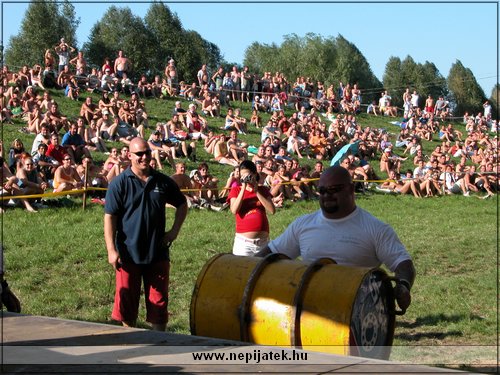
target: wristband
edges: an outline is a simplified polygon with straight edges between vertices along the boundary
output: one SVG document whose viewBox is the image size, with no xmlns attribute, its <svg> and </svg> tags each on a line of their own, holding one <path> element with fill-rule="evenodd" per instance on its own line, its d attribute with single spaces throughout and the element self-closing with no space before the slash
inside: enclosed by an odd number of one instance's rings
<svg viewBox="0 0 500 375">
<path fill-rule="evenodd" d="M 400 284 L 406 287 L 409 292 L 411 288 L 410 282 L 404 279 L 399 279 L 396 283 L 396 284 Z"/>
</svg>

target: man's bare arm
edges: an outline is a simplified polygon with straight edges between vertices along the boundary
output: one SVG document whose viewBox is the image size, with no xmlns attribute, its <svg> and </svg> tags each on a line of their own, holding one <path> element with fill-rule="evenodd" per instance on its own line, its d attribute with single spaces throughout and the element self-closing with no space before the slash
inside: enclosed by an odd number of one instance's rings
<svg viewBox="0 0 500 375">
<path fill-rule="evenodd" d="M 116 216 L 111 215 L 109 214 L 105 214 L 104 219 L 104 233 L 106 246 L 108 254 L 108 262 L 112 265 L 115 270 L 120 262 L 119 254 L 115 246 L 115 241 L 117 220 Z"/>
<path fill-rule="evenodd" d="M 396 285 L 395 292 L 396 299 L 398 304 L 400 308 L 404 311 L 410 306 L 411 302 L 411 295 L 410 291 L 414 281 L 416 273 L 412 260 L 406 260 L 400 263 L 399 263 L 395 270 L 395 277 L 399 280 Z"/>
</svg>

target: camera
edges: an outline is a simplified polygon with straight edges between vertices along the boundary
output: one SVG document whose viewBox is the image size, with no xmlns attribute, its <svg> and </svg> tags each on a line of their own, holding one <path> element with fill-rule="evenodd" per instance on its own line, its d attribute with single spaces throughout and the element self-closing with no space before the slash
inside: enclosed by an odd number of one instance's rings
<svg viewBox="0 0 500 375">
<path fill-rule="evenodd" d="M 240 179 L 240 182 L 243 183 L 247 183 L 251 182 L 252 178 L 252 175 L 250 174 L 246 176 L 245 177 Z"/>
</svg>

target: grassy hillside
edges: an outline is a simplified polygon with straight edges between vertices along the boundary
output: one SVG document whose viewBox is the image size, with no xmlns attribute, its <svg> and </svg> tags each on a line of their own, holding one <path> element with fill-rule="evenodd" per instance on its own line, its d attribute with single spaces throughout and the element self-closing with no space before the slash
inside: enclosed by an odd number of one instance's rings
<svg viewBox="0 0 500 375">
<path fill-rule="evenodd" d="M 413 291 L 413 302 L 406 315 L 397 318 L 395 345 L 496 345 L 497 276 L 497 199 L 481 200 L 475 197 L 449 196 L 417 200 L 410 196 L 396 196 L 371 193 L 357 196 L 358 204 L 394 227 L 415 260 L 417 277 Z M 33 215 L 21 209 L 10 209 L 1 217 L 7 279 L 22 301 L 23 313 L 108 323 L 113 300 L 114 276 L 107 259 L 103 236 L 103 206 L 90 204 L 83 212 L 80 199 L 74 198 L 75 206 L 43 209 Z M 195 280 L 204 263 L 216 253 L 231 252 L 234 229 L 234 219 L 230 212 L 190 211 L 180 237 L 171 248 L 172 259 L 169 332 L 189 333 L 189 305 Z M 318 209 L 317 201 L 294 202 L 289 202 L 270 219 L 271 237 L 277 237 L 296 216 Z M 174 104 L 172 100 L 147 100 L 146 106 L 149 111 L 152 125 L 169 117 Z M 34 136 L 20 133 L 21 121 L 12 125 L 4 124 L 2 129 L 4 144 L 8 145 L 18 136 L 29 150 Z M 362 114 L 358 117 L 362 125 L 385 129 L 396 134 L 399 129 L 388 122 L 394 119 L 369 117 Z M 198 152 L 199 160 L 208 161 L 212 172 L 222 181 L 226 180 L 231 168 L 210 161 L 205 152 Z M 54 93 L 63 113 L 76 116 L 80 103 L 72 102 Z M 241 137 L 257 147 L 260 132 L 251 128 L 249 135 Z M 210 119 L 210 127 L 218 130 L 224 119 Z M 424 142 L 424 149 L 429 153 L 437 142 Z M 239 103 L 245 115 L 249 117 L 249 104 Z M 103 161 L 106 155 L 94 153 L 94 160 Z M 188 169 L 195 168 L 195 163 L 187 161 Z M 144 312 L 141 307 L 140 321 L 144 321 Z M 169 174 L 173 171 L 167 166 L 163 171 Z"/>
</svg>

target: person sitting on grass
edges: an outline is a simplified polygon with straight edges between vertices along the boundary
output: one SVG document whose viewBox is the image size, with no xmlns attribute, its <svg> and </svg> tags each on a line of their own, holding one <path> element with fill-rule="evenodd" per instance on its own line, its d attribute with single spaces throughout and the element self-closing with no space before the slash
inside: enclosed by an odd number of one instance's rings
<svg viewBox="0 0 500 375">
<path fill-rule="evenodd" d="M 78 128 L 76 124 L 71 124 L 69 131 L 65 133 L 61 141 L 61 145 L 65 148 L 67 153 L 73 161 L 73 164 L 79 163 L 83 156 L 90 157 L 90 152 L 87 147 L 85 141 L 78 132 Z"/>
<path fill-rule="evenodd" d="M 124 122 L 130 125 L 135 126 L 137 125 L 136 118 L 135 114 L 133 113 L 131 108 L 130 107 L 130 102 L 125 100 L 119 108 L 118 112 L 118 116 L 120 119 L 120 121 Z"/>
<path fill-rule="evenodd" d="M 209 169 L 208 164 L 204 163 L 199 163 L 197 170 L 193 171 L 191 178 L 193 185 L 194 189 L 198 190 L 195 194 L 200 202 L 200 207 L 208 208 L 214 201 L 218 196 L 217 186 L 219 180 L 215 177 L 209 174 Z"/>
<path fill-rule="evenodd" d="M 205 149 L 208 150 L 212 149 L 213 151 L 214 160 L 221 164 L 224 164 L 234 166 L 239 166 L 239 160 L 234 158 L 233 154 L 229 152 L 227 144 L 226 137 L 222 134 L 220 135 L 216 135 L 212 137 L 212 142 L 206 143 Z"/>
<path fill-rule="evenodd" d="M 479 191 L 486 191 L 487 195 L 482 198 L 487 198 L 494 195 L 490 181 L 486 172 L 486 165 L 480 165 L 479 170 L 474 181 L 475 186 L 477 187 Z"/>
<path fill-rule="evenodd" d="M 138 94 L 134 92 L 131 95 L 129 103 L 130 103 L 130 108 L 133 114 L 135 114 L 137 127 L 136 127 L 140 135 L 142 133 L 141 137 L 144 138 L 144 131 L 138 127 L 147 128 L 149 127 L 149 117 L 148 113 L 146 109 L 145 103 L 143 100 L 139 100 Z"/>
<path fill-rule="evenodd" d="M 224 187 L 220 190 L 219 194 L 219 198 L 223 198 L 227 197 L 229 192 L 233 187 L 237 186 L 241 186 L 240 177 L 240 171 L 239 166 L 235 166 L 237 167 L 234 167 L 228 178 Z"/>
<path fill-rule="evenodd" d="M 107 188 L 108 184 L 105 171 L 100 167 L 94 164 L 92 157 L 85 156 L 82 160 L 81 164 L 77 165 L 76 170 L 79 176 L 81 181 L 85 181 L 87 187 L 92 187 Z M 102 193 L 94 192 L 92 195 L 102 196 Z M 85 176 L 88 178 L 85 180 Z"/>
<path fill-rule="evenodd" d="M 230 138 L 227 142 L 227 148 L 232 159 L 236 160 L 240 162 L 248 158 L 248 143 L 238 140 L 238 133 L 236 130 L 232 130 L 230 134 Z"/>
<path fill-rule="evenodd" d="M 373 168 L 367 163 L 364 167 L 360 165 L 360 160 L 353 155 L 349 155 L 345 158 L 344 158 L 340 164 L 340 166 L 344 167 L 350 174 L 353 180 L 355 185 L 355 189 L 364 191 L 365 188 L 369 179 L 379 179 L 374 177 Z M 367 174 L 370 173 L 371 177 Z M 359 182 L 362 180 L 364 182 Z"/>
<path fill-rule="evenodd" d="M 232 130 L 236 129 L 237 130 L 239 134 L 245 134 L 244 130 L 239 121 L 237 121 L 234 112 L 233 107 L 232 109 L 231 107 L 227 109 L 227 114 L 225 118 L 225 123 L 223 127 L 220 129 L 227 130 Z"/>
<path fill-rule="evenodd" d="M 191 103 L 185 117 L 186 125 L 188 129 L 190 138 L 194 140 L 203 139 L 207 138 L 208 125 L 207 121 L 196 112 L 196 105 L 193 103 Z"/>
<path fill-rule="evenodd" d="M 281 130 L 278 126 L 276 122 L 269 120 L 266 125 L 262 128 L 261 135 L 261 142 L 264 142 L 266 138 L 270 138 L 271 140 L 275 138 L 280 138 L 282 134 Z"/>
<path fill-rule="evenodd" d="M 419 159 L 417 166 L 412 173 L 412 177 L 415 182 L 419 187 L 422 194 L 425 192 L 425 197 L 430 197 L 436 195 L 440 195 L 441 191 L 438 178 L 440 173 L 436 171 L 436 172 L 430 169 L 426 169 L 424 163 L 423 159 Z"/>
<path fill-rule="evenodd" d="M 287 152 L 293 155 L 297 155 L 298 158 L 301 159 L 303 158 L 302 153 L 306 153 L 308 158 L 310 158 L 308 150 L 308 143 L 302 138 L 298 135 L 298 131 L 294 127 L 291 131 L 287 141 Z"/>
<path fill-rule="evenodd" d="M 116 147 L 112 147 L 114 148 L 111 148 L 110 154 L 103 164 L 103 170 L 105 174 L 106 172 L 106 178 L 109 184 L 109 182 L 120 173 L 124 170 L 123 169 L 120 162 L 118 150 Z"/>
<path fill-rule="evenodd" d="M 296 193 L 295 196 L 297 200 L 302 199 L 312 199 L 314 195 L 311 189 L 310 180 L 309 170 L 308 166 L 301 166 L 296 158 L 290 161 L 286 161 L 285 164 L 289 173 L 291 180 L 291 185 L 293 189 Z"/>
<path fill-rule="evenodd" d="M 396 171 L 391 169 L 389 172 L 389 180 L 383 182 L 380 186 L 381 189 L 387 189 L 393 192 L 400 194 L 413 194 L 416 198 L 421 198 L 421 194 L 419 188 L 416 184 L 413 179 L 407 179 L 403 181 L 401 180 L 399 175 Z"/>
<path fill-rule="evenodd" d="M 441 173 L 439 179 L 442 185 L 444 184 L 446 194 L 458 194 L 462 193 L 464 197 L 465 196 L 469 196 L 469 191 L 466 182 L 461 173 L 454 171 L 452 165 L 447 165 L 444 172 Z"/>
<path fill-rule="evenodd" d="M 19 161 L 22 160 L 23 156 L 26 154 L 26 150 L 23 143 L 21 139 L 17 138 L 12 142 L 10 149 L 9 148 L 8 162 L 9 168 L 13 174 L 14 173 L 15 173 Z"/>
<path fill-rule="evenodd" d="M 380 163 L 380 171 L 389 173 L 390 170 L 395 170 L 397 174 L 398 173 L 399 173 L 401 166 L 401 162 L 406 160 L 408 158 L 402 158 L 394 154 L 393 155 L 392 148 L 387 146 L 381 156 Z"/>
<path fill-rule="evenodd" d="M 43 119 L 43 115 L 38 102 L 33 105 L 33 107 L 32 111 L 28 113 L 27 120 L 27 132 L 31 134 L 38 134 L 40 131 L 40 125 Z"/>
<path fill-rule="evenodd" d="M 189 208 L 199 208 L 200 202 L 199 196 L 192 190 L 194 189 L 192 180 L 186 173 L 186 163 L 182 162 L 177 162 L 175 165 L 175 173 L 170 176 L 176 183 L 183 193 L 186 198 Z"/>
<path fill-rule="evenodd" d="M 162 139 L 167 146 L 174 147 L 174 151 L 173 158 L 184 157 L 189 158 L 194 161 L 196 161 L 196 143 L 193 141 L 188 144 L 187 134 L 182 128 L 178 129 L 176 125 L 170 120 L 169 123 L 157 123 L 156 127 L 156 131 L 160 131 Z"/>
<path fill-rule="evenodd" d="M 100 113 L 99 109 L 95 103 L 93 103 L 92 98 L 91 96 L 88 96 L 82 104 L 80 110 L 80 116 L 84 119 L 86 124 L 88 125 L 92 119 L 96 117 Z"/>
<path fill-rule="evenodd" d="M 101 95 L 101 97 L 98 103 L 98 107 L 101 114 L 106 110 L 108 113 L 109 115 L 109 111 L 113 108 L 113 104 L 111 103 L 111 99 L 109 96 L 109 92 L 107 91 L 103 91 Z"/>
<path fill-rule="evenodd" d="M 152 154 L 152 158 L 156 159 L 161 170 L 163 168 L 161 164 L 162 160 L 168 160 L 169 164 L 175 169 L 175 164 L 174 160 L 175 154 L 175 147 L 165 144 L 161 137 L 161 132 L 157 130 L 153 132 L 148 141 L 148 144 L 151 150 Z"/>
<path fill-rule="evenodd" d="M 41 178 L 31 157 L 27 156 L 22 159 L 18 161 L 18 165 L 16 173 L 16 176 L 18 179 L 17 183 L 20 187 L 23 195 L 43 194 L 48 187 L 48 184 Z"/>
<path fill-rule="evenodd" d="M 210 93 L 206 93 L 204 98 L 201 103 L 202 112 L 206 115 L 210 115 L 212 117 L 218 117 L 220 108 L 218 108 L 216 104 L 215 104 L 212 96 Z"/>
<path fill-rule="evenodd" d="M 33 157 L 33 162 L 42 180 L 46 182 L 50 182 L 53 178 L 55 171 L 60 164 L 57 160 L 52 157 L 47 155 L 48 146 L 42 142 L 38 148 L 38 152 Z"/>
<path fill-rule="evenodd" d="M 74 190 L 79 189 L 83 187 L 83 183 L 75 168 L 71 165 L 72 161 L 71 157 L 69 155 L 65 155 L 63 159 L 63 164 L 57 168 L 54 177 L 54 193 L 58 192 Z"/>
<path fill-rule="evenodd" d="M 105 153 L 109 151 L 108 150 L 104 140 L 100 135 L 100 132 L 97 126 L 97 123 L 95 119 L 91 119 L 89 127 L 85 127 L 84 134 L 84 139 L 89 150 L 101 152 Z"/>
<path fill-rule="evenodd" d="M 247 119 L 241 116 L 241 110 L 240 108 L 236 108 L 235 110 L 234 108 L 234 118 L 235 120 L 238 124 L 244 135 L 248 131 L 247 128 Z"/>
<path fill-rule="evenodd" d="M 20 185 L 18 184 L 22 184 L 16 176 L 12 174 L 7 164 L 2 156 L 0 156 L 1 173 L 2 179 L 3 196 L 11 196 L 15 199 L 15 196 L 24 195 L 24 193 Z M 29 201 L 24 198 L 20 200 L 28 212 L 37 212 L 31 205 Z M 0 213 L 4 212 L 3 208 L 0 207 Z"/>
<path fill-rule="evenodd" d="M 58 104 L 54 101 L 49 104 L 49 108 L 45 115 L 45 116 L 40 125 L 41 127 L 45 124 L 49 125 L 50 133 L 54 132 L 59 133 L 63 129 L 68 132 L 69 126 L 69 122 L 67 117 L 62 114 L 59 110 Z"/>
<path fill-rule="evenodd" d="M 256 163 L 259 162 L 264 163 L 268 158 L 265 154 L 265 146 L 261 144 L 257 149 L 257 151 L 252 158 L 252 162 Z"/>
<path fill-rule="evenodd" d="M 254 124 L 257 129 L 261 127 L 262 121 L 262 119 L 260 115 L 259 114 L 258 110 L 254 109 L 253 108 L 252 113 L 250 120 L 250 124 Z"/>
<path fill-rule="evenodd" d="M 117 131 L 119 126 L 119 120 L 118 116 L 113 119 L 110 118 L 110 114 L 108 110 L 102 110 L 102 116 L 98 119 L 96 124 L 99 131 L 99 136 L 103 139 L 109 141 L 114 140 L 117 135 Z"/>
<path fill-rule="evenodd" d="M 283 201 L 284 198 L 291 200 L 293 199 L 293 195 L 289 184 L 290 180 L 290 177 L 288 173 L 284 164 L 279 164 L 276 171 L 271 175 L 267 176 L 265 184 L 270 187 L 270 191 L 272 196 Z"/>
<path fill-rule="evenodd" d="M 324 135 L 318 127 L 311 134 L 310 132 L 309 143 L 313 156 L 318 160 L 323 160 L 326 155 L 326 147 L 327 143 L 326 139 Z"/>
</svg>

